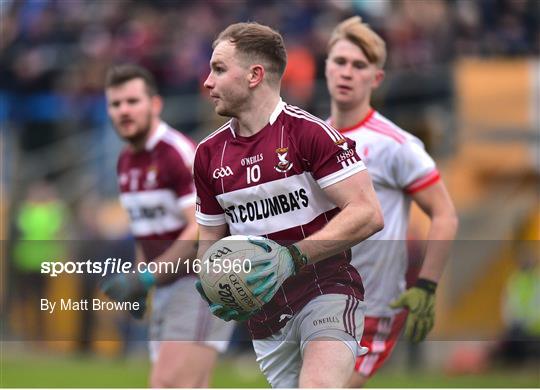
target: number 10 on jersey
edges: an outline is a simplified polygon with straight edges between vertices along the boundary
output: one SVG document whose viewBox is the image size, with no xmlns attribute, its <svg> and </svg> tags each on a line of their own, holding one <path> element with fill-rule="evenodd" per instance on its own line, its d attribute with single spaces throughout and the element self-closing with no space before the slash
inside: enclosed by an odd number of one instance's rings
<svg viewBox="0 0 540 390">
<path fill-rule="evenodd" d="M 255 183 L 259 181 L 261 175 L 260 170 L 260 166 L 256 164 L 257 165 L 249 166 L 247 168 L 247 184 Z"/>
</svg>

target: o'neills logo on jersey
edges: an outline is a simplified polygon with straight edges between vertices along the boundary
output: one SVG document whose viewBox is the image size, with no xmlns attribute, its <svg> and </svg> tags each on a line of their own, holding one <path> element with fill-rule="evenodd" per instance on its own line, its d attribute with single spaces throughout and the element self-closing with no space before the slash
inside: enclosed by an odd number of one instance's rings
<svg viewBox="0 0 540 390">
<path fill-rule="evenodd" d="M 226 167 L 221 167 L 214 170 L 212 177 L 215 179 L 223 178 L 234 174 L 232 170 L 229 166 L 224 166 Z"/>
<path fill-rule="evenodd" d="M 276 171 L 283 173 L 287 172 L 288 171 L 293 167 L 293 163 L 287 160 L 288 148 L 284 147 L 286 148 L 277 148 L 276 150 L 277 156 L 279 161 L 277 165 L 274 167 Z"/>
<path fill-rule="evenodd" d="M 289 193 L 277 195 L 271 198 L 261 199 L 241 205 L 234 206 L 229 206 L 225 211 L 226 215 L 230 218 L 231 222 L 235 223 L 260 220 L 308 207 L 309 203 L 309 199 L 305 189 L 300 189 Z"/>
</svg>

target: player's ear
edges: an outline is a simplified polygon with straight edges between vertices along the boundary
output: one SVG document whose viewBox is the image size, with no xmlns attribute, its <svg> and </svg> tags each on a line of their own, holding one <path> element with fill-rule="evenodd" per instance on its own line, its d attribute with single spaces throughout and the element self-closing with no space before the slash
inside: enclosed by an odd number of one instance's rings
<svg viewBox="0 0 540 390">
<path fill-rule="evenodd" d="M 161 113 L 163 109 L 163 99 L 158 95 L 154 95 L 151 99 L 152 109 L 153 113 L 159 116 Z"/>
<path fill-rule="evenodd" d="M 384 79 L 385 77 L 385 73 L 383 69 L 381 69 L 377 68 L 375 75 L 375 78 L 372 87 L 374 89 L 378 88 Z"/>
<path fill-rule="evenodd" d="M 264 78 L 265 74 L 265 70 L 263 66 L 264 65 L 256 64 L 250 67 L 250 71 L 248 75 L 248 82 L 250 87 L 252 88 L 256 86 L 262 82 Z"/>
</svg>

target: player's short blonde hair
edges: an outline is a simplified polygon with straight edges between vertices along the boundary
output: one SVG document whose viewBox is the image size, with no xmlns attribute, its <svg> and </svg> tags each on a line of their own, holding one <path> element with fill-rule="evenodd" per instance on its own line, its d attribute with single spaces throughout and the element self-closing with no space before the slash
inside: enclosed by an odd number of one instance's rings
<svg viewBox="0 0 540 390">
<path fill-rule="evenodd" d="M 363 23 L 361 17 L 357 16 L 353 16 L 343 21 L 335 27 L 328 43 L 327 51 L 329 52 L 338 40 L 343 39 L 348 40 L 359 47 L 366 56 L 369 62 L 374 64 L 379 68 L 383 68 L 385 63 L 387 54 L 385 41 L 365 23 Z"/>
</svg>

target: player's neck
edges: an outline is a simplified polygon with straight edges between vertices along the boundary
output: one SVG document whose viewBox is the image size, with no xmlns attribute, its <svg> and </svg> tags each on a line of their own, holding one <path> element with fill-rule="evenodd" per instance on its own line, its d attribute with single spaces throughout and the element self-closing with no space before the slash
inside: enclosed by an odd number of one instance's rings
<svg viewBox="0 0 540 390">
<path fill-rule="evenodd" d="M 266 94 L 258 99 L 253 99 L 253 102 L 250 107 L 238 115 L 237 120 L 237 127 L 236 131 L 238 135 L 246 137 L 252 136 L 260 131 L 269 123 L 270 117 L 281 99 L 278 92 L 277 94 Z"/>
<path fill-rule="evenodd" d="M 331 106 L 331 122 L 332 126 L 339 130 L 348 128 L 353 126 L 361 122 L 371 112 L 372 108 L 368 101 L 360 105 L 350 108 L 346 108 L 338 107 L 336 103 L 333 102 Z"/>
<path fill-rule="evenodd" d="M 145 148 L 148 142 L 155 133 L 156 133 L 160 123 L 160 119 L 158 117 L 157 119 L 153 119 L 150 126 L 150 130 L 147 132 L 146 136 L 129 143 L 130 146 L 133 151 L 138 152 L 143 151 Z"/>
</svg>

